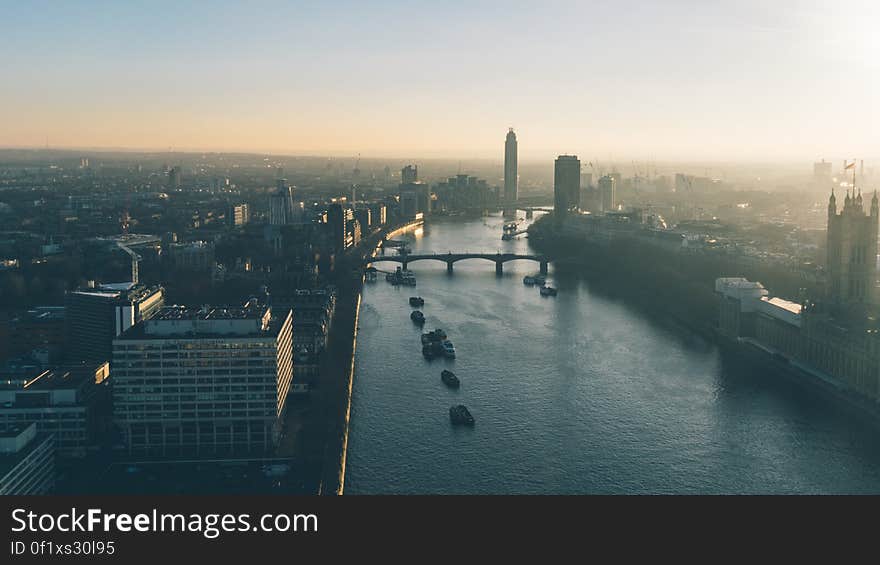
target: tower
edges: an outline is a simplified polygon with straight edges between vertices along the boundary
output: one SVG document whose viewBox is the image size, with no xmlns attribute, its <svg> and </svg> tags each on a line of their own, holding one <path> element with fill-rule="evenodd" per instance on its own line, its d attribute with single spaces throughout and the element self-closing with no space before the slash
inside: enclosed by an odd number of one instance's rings
<svg viewBox="0 0 880 565">
<path fill-rule="evenodd" d="M 510 127 L 506 137 L 505 146 L 504 169 L 504 191 L 503 196 L 505 204 L 515 204 L 518 197 L 518 150 L 517 139 L 512 127 Z"/>
<path fill-rule="evenodd" d="M 571 211 L 577 210 L 580 197 L 580 162 L 576 155 L 561 155 L 555 160 L 554 175 L 554 214 L 557 222 L 561 222 Z"/>
<path fill-rule="evenodd" d="M 600 204 L 600 209 L 606 213 L 615 210 L 616 201 L 615 194 L 616 182 L 614 177 L 610 175 L 606 175 L 598 180 L 598 188 Z"/>
<path fill-rule="evenodd" d="M 276 180 L 277 184 L 276 190 L 270 197 L 269 209 L 270 215 L 270 224 L 275 225 L 284 225 L 294 222 L 294 212 L 295 208 L 294 201 L 294 188 L 288 184 L 286 179 L 281 178 Z"/>
<path fill-rule="evenodd" d="M 865 212 L 861 191 L 853 188 L 851 193 L 848 189 L 844 202 L 843 209 L 838 213 L 836 199 L 833 190 L 828 203 L 827 247 L 828 298 L 837 308 L 849 309 L 856 307 L 865 307 L 875 303 L 876 261 L 878 246 L 878 219 L 880 215 L 877 191 L 873 195 L 869 211 Z"/>
</svg>

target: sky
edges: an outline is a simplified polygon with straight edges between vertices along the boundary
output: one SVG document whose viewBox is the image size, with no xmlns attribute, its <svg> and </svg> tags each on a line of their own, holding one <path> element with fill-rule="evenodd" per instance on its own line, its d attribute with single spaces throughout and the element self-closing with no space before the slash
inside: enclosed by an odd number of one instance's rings
<svg viewBox="0 0 880 565">
<path fill-rule="evenodd" d="M 0 0 L 0 147 L 54 147 L 267 152 L 293 154 L 386 157 L 502 158 L 507 127 L 517 130 L 521 159 L 545 159 L 572 152 L 584 159 L 757 159 L 880 158 L 878 99 L 880 87 L 880 6 L 868 1 L 657 1 L 487 1 L 181 2 Z"/>
</svg>

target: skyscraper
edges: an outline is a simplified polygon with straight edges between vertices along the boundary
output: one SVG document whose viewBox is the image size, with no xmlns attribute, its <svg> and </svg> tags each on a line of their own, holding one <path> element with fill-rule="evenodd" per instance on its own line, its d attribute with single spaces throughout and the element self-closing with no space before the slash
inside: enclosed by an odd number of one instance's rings
<svg viewBox="0 0 880 565">
<path fill-rule="evenodd" d="M 615 198 L 616 181 L 614 177 L 610 175 L 606 175 L 598 180 L 598 187 L 601 212 L 607 212 L 615 210 L 616 203 Z"/>
<path fill-rule="evenodd" d="M 411 165 L 406 165 L 401 171 L 401 184 L 405 184 L 414 183 L 418 180 L 418 167 Z"/>
<path fill-rule="evenodd" d="M 339 203 L 333 203 L 328 206 L 327 211 L 327 224 L 330 234 L 330 240 L 333 250 L 338 252 L 346 249 L 346 236 L 347 210 Z"/>
<path fill-rule="evenodd" d="M 822 159 L 822 161 L 814 163 L 813 168 L 813 174 L 814 182 L 818 185 L 827 187 L 832 181 L 832 163 Z"/>
<path fill-rule="evenodd" d="M 504 191 L 503 196 L 504 200 L 504 204 L 513 204 L 517 201 L 518 195 L 518 166 L 517 161 L 518 157 L 517 140 L 513 128 L 509 128 L 506 138 L 505 145 L 504 172 Z"/>
<path fill-rule="evenodd" d="M 828 206 L 827 251 L 828 291 L 831 301 L 839 306 L 863 306 L 873 303 L 875 298 L 876 260 L 878 248 L 878 218 L 880 211 L 876 190 L 873 196 L 869 213 L 864 212 L 862 194 L 853 189 L 852 195 L 847 191 L 842 211 L 838 214 L 835 195 L 832 190 Z"/>
<path fill-rule="evenodd" d="M 554 212 L 557 222 L 561 222 L 570 212 L 578 210 L 580 195 L 580 162 L 576 155 L 561 155 L 555 160 L 554 179 Z"/>
<path fill-rule="evenodd" d="M 283 225 L 292 223 L 294 219 L 294 188 L 288 184 L 286 179 L 277 179 L 277 190 L 270 196 L 270 224 L 275 225 Z"/>
<path fill-rule="evenodd" d="M 179 189 L 181 186 L 181 176 L 182 172 L 180 166 L 176 166 L 169 170 L 169 188 L 173 190 Z"/>
</svg>

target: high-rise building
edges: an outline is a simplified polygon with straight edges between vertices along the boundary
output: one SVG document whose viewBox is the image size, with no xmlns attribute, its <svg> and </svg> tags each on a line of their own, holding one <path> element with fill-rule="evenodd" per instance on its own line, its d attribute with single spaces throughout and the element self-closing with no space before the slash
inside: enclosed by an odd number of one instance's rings
<svg viewBox="0 0 880 565">
<path fill-rule="evenodd" d="M 385 204 L 381 203 L 373 203 L 369 205 L 371 213 L 371 226 L 381 226 L 387 223 L 387 208 Z"/>
<path fill-rule="evenodd" d="M 122 432 L 129 453 L 157 457 L 188 455 L 199 457 L 269 454 L 278 442 L 293 372 L 292 341 L 292 312 L 289 308 L 273 314 L 271 308 L 250 301 L 243 306 L 235 308 L 205 307 L 199 308 L 165 307 L 153 317 L 129 329 L 113 342 L 114 422 Z"/>
<path fill-rule="evenodd" d="M 360 225 L 360 228 L 363 234 L 368 234 L 374 225 L 372 221 L 372 214 L 370 208 L 362 205 L 354 210 L 354 216 Z"/>
<path fill-rule="evenodd" d="M 814 163 L 813 168 L 813 178 L 815 184 L 827 187 L 832 181 L 832 162 L 826 162 L 824 159 L 820 162 Z"/>
<path fill-rule="evenodd" d="M 249 223 L 250 218 L 249 207 L 247 203 L 231 204 L 228 214 L 228 221 L 230 226 L 235 227 L 243 226 Z"/>
<path fill-rule="evenodd" d="M 112 340 L 131 327 L 143 320 L 148 319 L 164 305 L 164 289 L 159 286 L 151 286 L 129 283 L 99 285 L 67 292 L 65 296 L 66 350 L 66 358 L 68 362 L 88 361 L 106 361 L 112 357 Z"/>
<path fill-rule="evenodd" d="M 173 190 L 180 189 L 182 182 L 181 176 L 182 176 L 181 166 L 175 166 L 171 168 L 168 174 L 169 178 L 169 188 Z"/>
<path fill-rule="evenodd" d="M 505 146 L 504 169 L 504 189 L 503 198 L 505 204 L 514 204 L 518 198 L 518 152 L 517 139 L 512 127 L 510 127 L 506 137 Z"/>
<path fill-rule="evenodd" d="M 295 208 L 294 197 L 295 187 L 288 184 L 286 179 L 278 179 L 276 190 L 270 197 L 269 214 L 269 223 L 272 225 L 286 225 L 294 222 L 295 218 Z"/>
<path fill-rule="evenodd" d="M 616 209 L 616 198 L 615 194 L 616 188 L 616 181 L 614 177 L 610 175 L 606 175 L 598 180 L 598 187 L 600 206 L 601 211 L 605 212 L 609 212 Z"/>
<path fill-rule="evenodd" d="M 327 211 L 327 227 L 330 233 L 330 242 L 334 251 L 343 251 L 346 247 L 346 228 L 347 218 L 346 209 L 339 203 L 333 203 L 328 206 Z"/>
<path fill-rule="evenodd" d="M 401 171 L 401 184 L 405 184 L 414 183 L 418 181 L 418 167 L 411 165 L 406 165 Z"/>
<path fill-rule="evenodd" d="M 399 192 L 400 212 L 402 218 L 407 219 L 413 218 L 419 213 L 427 214 L 430 213 L 431 198 L 429 184 L 418 181 L 407 183 L 400 184 Z"/>
<path fill-rule="evenodd" d="M 559 223 L 573 211 L 577 210 L 580 198 L 580 162 L 576 155 L 561 155 L 555 160 L 554 177 L 554 214 Z"/>
<path fill-rule="evenodd" d="M 864 210 L 862 195 L 854 188 L 851 193 L 847 191 L 842 210 L 838 214 L 836 200 L 833 189 L 828 206 L 827 250 L 828 291 L 831 302 L 839 306 L 862 306 L 875 303 L 876 297 L 875 286 L 877 266 L 878 236 L 878 218 L 880 212 L 876 190 L 873 195 L 869 213 Z"/>
</svg>

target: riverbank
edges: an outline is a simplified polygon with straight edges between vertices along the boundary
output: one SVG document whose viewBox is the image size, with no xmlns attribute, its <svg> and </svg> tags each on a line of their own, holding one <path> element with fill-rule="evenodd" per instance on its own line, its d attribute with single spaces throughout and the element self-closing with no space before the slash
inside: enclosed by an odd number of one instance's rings
<svg viewBox="0 0 880 565">
<path fill-rule="evenodd" d="M 317 488 L 317 494 L 334 495 L 343 494 L 344 488 L 349 425 L 351 414 L 351 398 L 354 376 L 354 366 L 363 279 L 363 263 L 372 255 L 385 239 L 397 236 L 422 224 L 420 220 L 385 230 L 381 230 L 367 237 L 355 248 L 337 257 L 332 282 L 337 288 L 337 305 L 326 348 L 320 364 L 320 385 L 313 400 L 316 416 L 324 422 L 324 431 L 316 433 L 323 437 L 320 478 Z"/>
<path fill-rule="evenodd" d="M 663 322 L 680 326 L 751 362 L 793 381 L 821 390 L 826 395 L 855 409 L 874 425 L 880 424 L 880 406 L 834 378 L 798 361 L 787 358 L 754 340 L 744 339 L 733 341 L 718 333 L 718 300 L 713 287 L 714 279 L 723 276 L 745 276 L 751 280 L 772 281 L 767 285 L 769 289 L 791 286 L 784 274 L 774 272 L 768 267 L 763 276 L 752 273 L 730 272 L 716 260 L 646 247 L 632 238 L 600 242 L 561 236 L 550 226 L 535 223 L 536 230 L 530 231 L 530 245 L 540 252 L 561 257 L 556 263 L 557 271 L 583 277 L 593 289 L 624 300 Z"/>
</svg>

